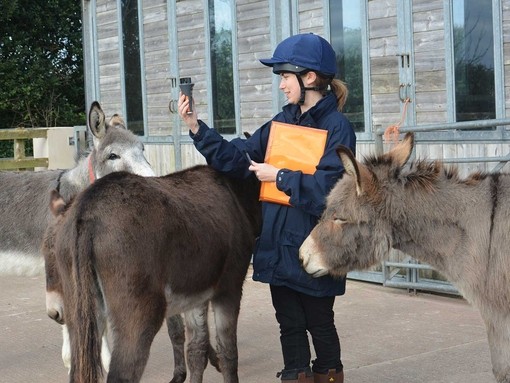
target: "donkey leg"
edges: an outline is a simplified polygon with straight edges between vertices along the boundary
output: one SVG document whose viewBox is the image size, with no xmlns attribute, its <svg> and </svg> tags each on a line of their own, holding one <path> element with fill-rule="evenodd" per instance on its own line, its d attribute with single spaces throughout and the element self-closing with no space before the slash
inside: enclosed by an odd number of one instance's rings
<svg viewBox="0 0 510 383">
<path fill-rule="evenodd" d="M 187 373 L 184 347 L 185 339 L 184 326 L 181 315 L 175 315 L 166 318 L 167 328 L 168 333 L 171 340 L 174 358 L 174 368 L 173 377 L 170 383 L 182 383 L 185 381 Z"/>
<path fill-rule="evenodd" d="M 210 342 L 209 341 L 209 332 L 207 320 L 208 310 L 208 303 L 184 313 L 184 317 L 186 326 L 186 332 L 188 336 L 187 351 L 188 362 L 190 373 L 190 383 L 202 383 L 204 371 L 207 365 Z"/>
<path fill-rule="evenodd" d="M 111 354 L 109 349 L 108 342 L 106 335 L 107 334 L 104 334 L 102 339 L 101 350 L 101 358 L 102 364 L 106 372 L 108 372 L 111 359 Z"/>
<path fill-rule="evenodd" d="M 62 358 L 64 365 L 67 369 L 70 373 L 71 365 L 71 354 L 70 341 L 68 329 L 66 325 L 62 325 L 63 344 L 62 345 Z M 101 356 L 102 364 L 106 371 L 108 372 L 111 355 L 109 350 L 107 337 L 105 332 L 102 341 Z"/>
<path fill-rule="evenodd" d="M 67 369 L 69 374 L 71 367 L 71 348 L 70 343 L 69 332 L 67 326 L 64 324 L 62 327 L 63 344 L 62 345 L 62 358 L 64 365 Z"/>
<path fill-rule="evenodd" d="M 238 383 L 238 360 L 237 337 L 237 324 L 240 306 L 241 292 L 241 287 L 239 293 L 223 295 L 215 297 L 212 301 L 215 323 L 217 342 L 217 352 L 221 370 L 225 383 Z"/>
<path fill-rule="evenodd" d="M 109 367 L 111 359 L 111 355 L 109 347 L 109 343 L 107 334 L 108 332 L 108 325 L 107 320 L 105 316 L 102 316 L 99 331 L 101 331 L 103 335 L 102 334 L 101 351 L 101 359 L 103 367 L 107 373 L 109 371 Z"/>
<path fill-rule="evenodd" d="M 493 372 L 498 383 L 510 383 L 510 318 L 509 314 L 493 312 L 488 315 L 484 315 L 482 312 L 486 324 Z"/>
<path fill-rule="evenodd" d="M 107 378 L 107 383 L 136 383 L 140 381 L 148 359 L 151 345 L 165 318 L 166 304 L 164 297 L 157 294 L 143 294 L 134 299 L 127 297 L 123 299 L 117 299 L 115 303 L 109 300 L 109 311 L 113 345 L 109 372 Z"/>
</svg>

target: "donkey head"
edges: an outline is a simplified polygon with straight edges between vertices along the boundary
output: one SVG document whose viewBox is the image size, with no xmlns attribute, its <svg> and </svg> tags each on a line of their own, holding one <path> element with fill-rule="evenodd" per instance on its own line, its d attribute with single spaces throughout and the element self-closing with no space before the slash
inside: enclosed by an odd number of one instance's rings
<svg viewBox="0 0 510 383">
<path fill-rule="evenodd" d="M 93 178 L 99 178 L 116 171 L 125 171 L 143 176 L 155 176 L 154 172 L 144 155 L 144 146 L 138 137 L 127 129 L 125 124 L 121 117 L 116 114 L 111 117 L 109 121 L 106 121 L 105 115 L 99 103 L 93 102 L 89 111 L 89 115 L 88 119 L 90 132 L 93 134 L 93 150 L 90 157 L 89 171 L 93 173 Z"/>
<path fill-rule="evenodd" d="M 46 309 L 48 316 L 60 324 L 64 324 L 64 310 L 62 285 L 56 257 L 54 244 L 55 242 L 56 229 L 65 212 L 67 206 L 64 200 L 56 190 L 52 190 L 50 200 L 50 209 L 55 219 L 48 227 L 45 233 L 41 247 L 41 251 L 45 260 L 46 288 Z"/>
<path fill-rule="evenodd" d="M 387 206 L 391 201 L 390 192 L 387 187 L 387 179 L 400 170 L 410 157 L 414 142 L 413 135 L 408 133 L 403 140 L 388 153 L 376 158 L 368 159 L 365 165 L 357 161 L 351 151 L 345 147 L 340 147 L 336 150 L 343 163 L 345 173 L 332 190 L 327 199 L 327 206 L 319 223 L 302 245 L 300 251 L 300 259 L 306 271 L 316 277 L 322 276 L 329 273 L 334 276 L 344 276 L 348 271 L 366 269 L 383 260 L 392 246 L 392 233 Z"/>
</svg>

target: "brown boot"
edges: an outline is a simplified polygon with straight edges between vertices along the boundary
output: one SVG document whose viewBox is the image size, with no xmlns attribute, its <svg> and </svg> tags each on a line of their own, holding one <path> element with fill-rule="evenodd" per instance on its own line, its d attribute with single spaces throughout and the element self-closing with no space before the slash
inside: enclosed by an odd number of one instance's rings
<svg viewBox="0 0 510 383">
<path fill-rule="evenodd" d="M 281 382 L 286 383 L 314 383 L 314 379 L 313 375 L 309 375 L 307 376 L 306 372 L 299 372 L 298 375 L 297 379 L 285 380 L 282 379 Z"/>
<path fill-rule="evenodd" d="M 286 382 L 305 383 L 314 383 L 314 378 L 312 375 L 308 376 L 307 376 L 305 372 L 302 372 L 298 374 L 298 379 L 296 380 L 290 381 L 286 381 Z"/>
<path fill-rule="evenodd" d="M 327 374 L 321 374 L 314 372 L 314 383 L 343 383 L 344 381 L 344 375 L 343 371 L 338 372 L 337 373 L 335 369 L 330 369 Z"/>
</svg>

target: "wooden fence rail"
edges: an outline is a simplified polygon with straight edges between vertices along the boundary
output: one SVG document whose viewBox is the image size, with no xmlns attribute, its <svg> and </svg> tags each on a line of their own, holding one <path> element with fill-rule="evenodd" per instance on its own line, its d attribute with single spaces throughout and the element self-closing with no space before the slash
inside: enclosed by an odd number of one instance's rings
<svg viewBox="0 0 510 383">
<path fill-rule="evenodd" d="M 36 167 L 46 167 L 47 169 L 49 163 L 48 158 L 42 158 L 26 157 L 25 154 L 26 141 L 36 138 L 47 138 L 47 128 L 20 128 L 16 129 L 0 129 L 0 141 L 9 140 L 14 140 L 14 158 L 0 158 L 0 170 L 13 170 L 32 169 Z"/>
</svg>

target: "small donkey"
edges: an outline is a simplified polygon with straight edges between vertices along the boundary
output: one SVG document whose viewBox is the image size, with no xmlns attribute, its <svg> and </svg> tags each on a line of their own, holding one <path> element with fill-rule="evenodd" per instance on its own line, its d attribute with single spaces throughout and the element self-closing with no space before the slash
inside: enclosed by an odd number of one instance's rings
<svg viewBox="0 0 510 383">
<path fill-rule="evenodd" d="M 300 248 L 300 258 L 306 271 L 317 278 L 328 273 L 334 276 L 345 275 L 348 271 L 366 269 L 388 258 L 391 247 L 396 248 L 436 268 L 454 284 L 468 301 L 479 309 L 486 325 L 494 375 L 498 383 L 510 383 L 510 232 L 510 175 L 501 173 L 485 174 L 476 172 L 465 179 L 459 178 L 456 167 L 446 167 L 439 161 L 433 162 L 418 160 L 405 167 L 413 149 L 414 136 L 410 133 L 388 153 L 381 156 L 367 158 L 362 165 L 347 148 L 341 147 L 337 150 L 345 169 L 345 174 L 328 196 L 327 207 L 320 222 Z"/>
<path fill-rule="evenodd" d="M 70 381 L 88 383 L 103 381 L 100 359 L 101 336 L 107 323 L 113 344 L 107 382 L 140 382 L 148 358 L 151 344 L 164 319 L 185 312 L 187 330 L 193 329 L 187 350 L 192 382 L 201 382 L 210 352 L 206 318 L 208 302 L 213 307 L 219 364 L 225 383 L 238 383 L 237 323 L 244 280 L 250 262 L 253 245 L 261 224 L 258 180 L 254 177 L 244 180 L 229 178 L 207 166 L 197 166 L 162 177 L 142 177 L 123 172 L 113 173 L 103 177 L 77 196 L 67 210 L 63 201 L 54 205 L 55 192 L 52 199 L 52 210 L 57 217 L 54 224 L 48 227 L 42 246 L 46 261 L 47 284 L 57 282 L 54 289 L 63 295 L 64 319 L 69 329 L 72 359 Z"/>
</svg>

